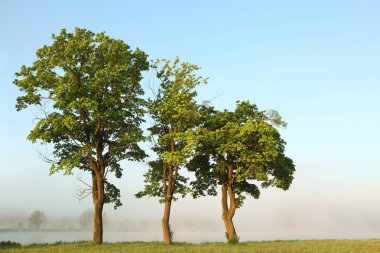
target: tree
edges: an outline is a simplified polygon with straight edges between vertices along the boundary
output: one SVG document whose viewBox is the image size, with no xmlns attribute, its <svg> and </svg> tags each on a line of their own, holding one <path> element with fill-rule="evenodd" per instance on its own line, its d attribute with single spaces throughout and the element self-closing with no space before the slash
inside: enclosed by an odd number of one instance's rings
<svg viewBox="0 0 380 253">
<path fill-rule="evenodd" d="M 140 85 L 142 77 L 142 71 L 148 70 L 147 55 L 139 49 L 131 50 L 129 46 L 121 40 L 111 39 L 104 32 L 95 34 L 85 29 L 76 28 L 74 33 L 68 33 L 63 28 L 58 36 L 52 35 L 53 43 L 49 46 L 44 46 L 36 51 L 37 59 L 30 67 L 22 66 L 14 83 L 25 94 L 17 98 L 16 109 L 20 110 L 32 105 L 43 107 L 43 114 L 38 120 L 37 124 L 28 136 L 28 140 L 34 142 L 39 141 L 53 144 L 54 148 L 53 154 L 55 159 L 50 169 L 50 175 L 62 170 L 66 174 L 72 174 L 72 169 L 77 168 L 91 173 L 92 181 L 91 187 L 94 206 L 94 222 L 93 241 L 98 244 L 103 242 L 103 232 L 102 213 L 104 203 L 114 203 L 116 208 L 121 205 L 120 200 L 120 190 L 107 180 L 107 173 L 114 173 L 117 178 L 123 176 L 119 161 L 126 159 L 131 160 L 141 160 L 146 156 L 143 150 L 138 146 L 138 142 L 144 140 L 140 124 L 143 120 L 145 101 L 140 97 L 144 93 Z"/>
<path fill-rule="evenodd" d="M 164 214 L 162 219 L 163 237 L 164 244 L 171 244 L 171 236 L 173 233 L 170 229 L 170 214 L 172 201 L 176 199 L 177 194 L 184 196 L 189 192 L 189 188 L 186 186 L 187 178 L 180 174 L 180 170 L 184 167 L 195 149 L 194 146 L 195 142 L 194 129 L 199 123 L 200 115 L 195 98 L 197 94 L 194 90 L 197 85 L 206 82 L 206 79 L 195 75 L 194 72 L 200 68 L 189 63 L 180 63 L 178 56 L 174 62 L 167 60 L 157 60 L 152 67 L 157 71 L 157 77 L 160 81 L 160 86 L 157 94 L 154 99 L 149 101 L 149 112 L 155 123 L 149 129 L 150 133 L 157 139 L 153 148 L 158 156 L 156 160 L 149 162 L 149 169 L 145 176 L 145 189 L 137 194 L 136 197 L 151 196 L 160 197 L 161 203 L 164 203 Z"/>
<path fill-rule="evenodd" d="M 45 224 L 47 220 L 44 212 L 39 210 L 36 210 L 32 212 L 29 218 L 29 227 L 34 229 L 38 229 L 43 225 Z"/>
<path fill-rule="evenodd" d="M 91 209 L 87 209 L 83 211 L 80 217 L 80 226 L 82 229 L 86 229 L 86 230 L 90 228 L 91 226 L 91 224 L 94 218 L 94 211 Z M 104 216 L 103 218 L 103 223 L 104 221 Z"/>
<path fill-rule="evenodd" d="M 236 209 L 242 206 L 247 193 L 257 199 L 260 194 L 260 190 L 256 183 L 260 183 L 263 188 L 271 186 L 287 190 L 292 182 L 295 169 L 293 161 L 284 155 L 285 142 L 281 137 L 276 127 L 287 126 L 276 111 L 260 111 L 255 104 L 247 102 L 238 102 L 235 111 L 217 111 L 211 107 L 204 105 L 201 110 L 203 117 L 202 123 L 197 135 L 199 143 L 196 154 L 188 164 L 188 169 L 195 172 L 196 180 L 191 182 L 194 197 L 209 195 L 217 195 L 216 187 L 220 186 L 222 201 L 222 218 L 225 225 L 228 242 L 239 242 L 233 222 Z"/>
</svg>

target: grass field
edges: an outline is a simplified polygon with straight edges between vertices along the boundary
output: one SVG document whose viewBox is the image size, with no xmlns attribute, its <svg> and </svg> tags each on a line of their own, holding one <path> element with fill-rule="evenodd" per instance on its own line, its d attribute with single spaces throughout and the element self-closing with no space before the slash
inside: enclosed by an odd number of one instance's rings
<svg viewBox="0 0 380 253">
<path fill-rule="evenodd" d="M 133 253 L 148 253 L 152 252 L 163 253 L 183 252 L 196 253 L 209 253 L 213 252 L 230 253 L 246 252 L 275 253 L 299 252 L 308 253 L 343 253 L 347 252 L 354 253 L 380 252 L 380 240 L 306 240 L 304 241 L 277 241 L 255 242 L 248 242 L 240 243 L 235 245 L 223 243 L 205 243 L 199 244 L 177 243 L 170 246 L 165 246 L 158 242 L 140 242 L 118 243 L 106 243 L 102 245 L 94 245 L 90 242 L 86 242 L 62 244 L 44 244 L 24 246 L 10 245 L 4 244 L 0 246 L 0 252 L 10 252 L 14 253 L 21 252 L 25 253 L 46 252 L 91 253 L 95 253 L 99 252 L 106 253 L 126 252 Z"/>
</svg>

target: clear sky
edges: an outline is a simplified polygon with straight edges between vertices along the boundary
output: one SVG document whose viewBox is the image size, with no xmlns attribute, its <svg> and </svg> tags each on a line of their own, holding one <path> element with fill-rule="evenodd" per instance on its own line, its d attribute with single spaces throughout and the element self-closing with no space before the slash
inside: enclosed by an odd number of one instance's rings
<svg viewBox="0 0 380 253">
<path fill-rule="evenodd" d="M 15 111 L 15 100 L 20 94 L 12 82 L 21 65 L 32 65 L 37 49 L 51 42 L 50 36 L 64 28 L 72 32 L 75 27 L 82 27 L 97 32 L 105 31 L 109 36 L 123 40 L 133 48 L 138 47 L 146 52 L 151 59 L 179 57 L 202 67 L 201 74 L 210 78 L 208 85 L 199 88 L 199 100 L 217 97 L 212 101 L 218 109 L 233 108 L 236 100 L 249 100 L 256 103 L 260 109 L 277 109 L 288 124 L 288 128 L 280 131 L 287 142 L 287 155 L 293 159 L 297 169 L 294 182 L 290 191 L 264 190 L 260 200 L 247 199 L 246 204 L 236 215 L 237 228 L 252 227 L 253 235 L 243 239 L 272 238 L 287 231 L 295 237 L 333 237 L 334 233 L 348 237 L 373 237 L 380 234 L 380 134 L 380 1 L 326 1 L 100 1 L 32 1 L 0 0 L 0 179 L 0 215 L 12 212 L 28 213 L 37 208 L 45 210 L 47 214 L 75 216 L 91 205 L 91 199 L 80 202 L 73 197 L 80 183 L 76 178 L 59 175 L 48 176 L 48 165 L 42 162 L 37 153 L 41 148 L 26 141 L 26 137 L 33 126 L 33 110 Z M 115 212 L 110 207 L 106 213 L 122 218 L 127 215 L 137 215 L 136 219 L 151 217 L 159 219 L 162 211 L 154 199 L 134 200 L 131 195 L 143 188 L 142 175 L 147 167 L 143 164 L 122 163 L 125 169 L 124 178 L 114 182 L 121 188 L 124 206 Z M 194 200 L 187 198 L 173 205 L 173 223 L 184 217 L 195 220 L 201 217 L 220 224 L 221 212 L 218 199 Z M 146 88 L 150 80 L 148 76 L 141 84 Z"/>
</svg>

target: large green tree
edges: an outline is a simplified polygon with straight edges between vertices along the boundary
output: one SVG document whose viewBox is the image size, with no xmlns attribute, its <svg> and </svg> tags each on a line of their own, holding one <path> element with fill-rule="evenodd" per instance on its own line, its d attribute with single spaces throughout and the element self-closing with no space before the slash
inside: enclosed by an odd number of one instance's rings
<svg viewBox="0 0 380 253">
<path fill-rule="evenodd" d="M 194 196 L 209 195 L 217 195 L 217 187 L 220 186 L 222 202 L 222 218 L 225 225 L 227 238 L 231 242 L 237 242 L 238 240 L 233 221 L 236 209 L 242 206 L 246 194 L 258 198 L 260 194 L 258 183 L 265 188 L 271 186 L 287 190 L 292 182 L 295 169 L 293 161 L 284 154 L 285 142 L 281 137 L 276 127 L 287 126 L 276 111 L 260 111 L 255 104 L 247 102 L 238 102 L 235 111 L 218 111 L 206 105 L 201 108 L 203 119 L 197 135 L 198 142 L 196 154 L 188 164 L 188 169 L 195 172 L 196 180 L 192 182 Z"/>
<path fill-rule="evenodd" d="M 171 232 L 169 223 L 172 201 L 176 199 L 176 194 L 185 195 L 190 191 L 186 184 L 187 178 L 181 175 L 180 169 L 184 168 L 195 149 L 195 139 L 194 130 L 200 122 L 201 115 L 198 110 L 199 108 L 195 99 L 197 94 L 194 88 L 207 80 L 193 73 L 200 68 L 187 62 L 181 63 L 177 57 L 173 62 L 166 60 L 159 60 L 154 63 L 153 66 L 157 73 L 157 77 L 160 82 L 160 86 L 154 99 L 149 101 L 149 111 L 154 123 L 149 129 L 155 141 L 153 149 L 159 158 L 149 163 L 150 168 L 145 175 L 146 179 L 145 189 L 137 194 L 136 197 L 151 196 L 160 197 L 161 203 L 164 203 L 164 214 L 162 219 L 163 239 L 164 244 L 172 244 Z"/>
<path fill-rule="evenodd" d="M 62 170 L 66 174 L 71 174 L 73 169 L 78 168 L 92 174 L 92 194 L 94 206 L 93 242 L 102 243 L 103 237 L 103 231 L 102 212 L 104 203 L 113 202 L 117 208 L 120 204 L 120 191 L 107 180 L 107 173 L 114 173 L 117 178 L 123 176 L 119 161 L 126 159 L 133 160 L 142 160 L 146 155 L 137 144 L 144 139 L 140 126 L 144 113 L 143 107 L 145 102 L 141 97 L 144 93 L 140 85 L 142 77 L 142 71 L 148 70 L 147 55 L 139 49 L 133 50 L 123 41 L 110 38 L 104 33 L 95 34 L 85 29 L 76 28 L 74 33 L 69 33 L 64 29 L 57 35 L 52 35 L 53 43 L 36 50 L 37 59 L 30 67 L 22 66 L 14 83 L 24 94 L 17 98 L 16 109 L 20 110 L 32 105 L 43 107 L 43 114 L 39 117 L 36 125 L 28 136 L 29 140 L 33 142 L 51 143 L 54 147 L 53 153 L 55 161 L 49 170 L 51 174 Z"/>
</svg>

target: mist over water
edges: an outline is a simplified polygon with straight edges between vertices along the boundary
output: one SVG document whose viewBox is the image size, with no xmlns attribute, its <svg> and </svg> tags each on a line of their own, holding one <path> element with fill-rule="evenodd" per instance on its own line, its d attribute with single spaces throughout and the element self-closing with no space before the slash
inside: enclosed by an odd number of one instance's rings
<svg viewBox="0 0 380 253">
<path fill-rule="evenodd" d="M 347 183 L 345 178 L 340 178 L 343 174 L 331 172 L 324 177 L 320 170 L 311 170 L 307 173 L 301 168 L 313 168 L 310 164 L 300 165 L 294 182 L 288 191 L 272 189 L 263 189 L 259 199 L 247 198 L 243 207 L 237 210 L 234 219 L 236 229 L 241 241 L 283 240 L 288 239 L 363 239 L 380 237 L 380 201 L 377 201 L 380 190 L 374 174 L 364 178 L 356 177 L 354 181 Z M 92 240 L 91 224 L 87 229 L 81 229 L 80 218 L 83 211 L 93 207 L 90 197 L 79 202 L 74 196 L 77 180 L 73 177 L 57 176 L 45 178 L 34 187 L 29 187 L 30 191 L 15 192 L 10 195 L 4 195 L 0 211 L 0 241 L 9 240 L 24 244 L 37 243 L 49 243 L 60 241 Z M 161 219 L 163 212 L 163 207 L 156 198 L 138 199 L 133 198 L 133 194 L 143 187 L 141 175 L 126 173 L 128 176 L 119 181 L 115 181 L 122 190 L 122 206 L 115 211 L 111 205 L 105 205 L 104 242 L 130 241 L 162 241 Z M 225 230 L 221 217 L 221 209 L 220 196 L 195 199 L 188 197 L 172 203 L 171 227 L 174 232 L 174 241 L 198 242 L 217 241 L 225 241 Z M 44 211 L 48 222 L 37 231 L 33 231 L 28 228 L 28 217 L 35 208 Z M 345 170 L 345 177 L 350 176 L 349 171 Z M 317 179 L 309 175 L 318 175 Z M 36 195 L 41 197 L 32 199 Z M 41 190 L 36 186 L 41 185 Z"/>
<path fill-rule="evenodd" d="M 297 212 L 293 216 L 281 217 L 274 217 L 275 213 L 270 211 L 266 217 L 260 217 L 261 212 L 259 212 L 250 220 L 246 220 L 242 217 L 237 216 L 235 223 L 238 234 L 242 241 L 278 240 L 297 239 L 358 239 L 379 238 L 380 224 L 359 215 L 347 214 L 343 215 L 335 214 L 331 215 L 327 214 L 322 211 L 319 218 L 315 218 L 316 213 L 305 213 L 297 217 Z M 49 223 L 41 229 L 37 230 L 11 228 L 5 229 L 3 223 L 0 232 L 0 241 L 5 241 L 9 240 L 19 242 L 23 244 L 40 243 L 51 243 L 59 241 L 88 241 L 92 240 L 92 231 L 79 229 L 72 224 L 61 224 L 58 222 L 54 222 L 54 226 Z M 116 220 L 105 225 L 104 232 L 104 241 L 109 242 L 132 241 L 161 241 L 162 237 L 160 220 L 138 220 L 134 221 L 122 220 Z M 224 232 L 224 228 L 221 220 L 211 219 L 205 219 L 195 220 L 195 217 L 183 217 L 180 219 L 173 219 L 174 241 L 199 242 L 225 241 Z M 289 212 L 283 215 L 289 215 Z"/>
<path fill-rule="evenodd" d="M 264 192 L 260 199 L 256 200 L 248 198 L 245 205 L 237 210 L 234 220 L 238 235 L 242 241 L 282 240 L 291 239 L 360 239 L 379 238 L 380 232 L 380 221 L 379 217 L 380 203 L 375 201 L 377 194 L 376 188 L 368 187 L 354 188 L 348 185 L 342 185 L 338 187 L 324 184 L 307 187 L 307 182 L 303 184 L 295 184 L 294 188 L 287 192 L 276 190 Z M 220 201 L 218 197 L 194 200 L 190 199 L 180 200 L 174 203 L 171 221 L 175 241 L 197 242 L 220 241 L 225 241 L 224 226 L 221 218 Z M 131 241 L 162 241 L 161 224 L 162 206 L 154 202 L 134 200 L 127 205 L 130 209 L 114 212 L 107 209 L 104 230 L 104 241 L 108 242 Z M 91 228 L 84 230 L 80 228 L 79 217 L 60 217 L 50 213 L 48 217 L 48 221 L 40 230 L 34 231 L 27 229 L 28 214 L 21 212 L 12 214 L 0 213 L 0 241 L 6 240 L 17 241 L 23 244 L 38 243 L 51 243 L 57 241 L 67 241 L 92 240 Z"/>
</svg>

